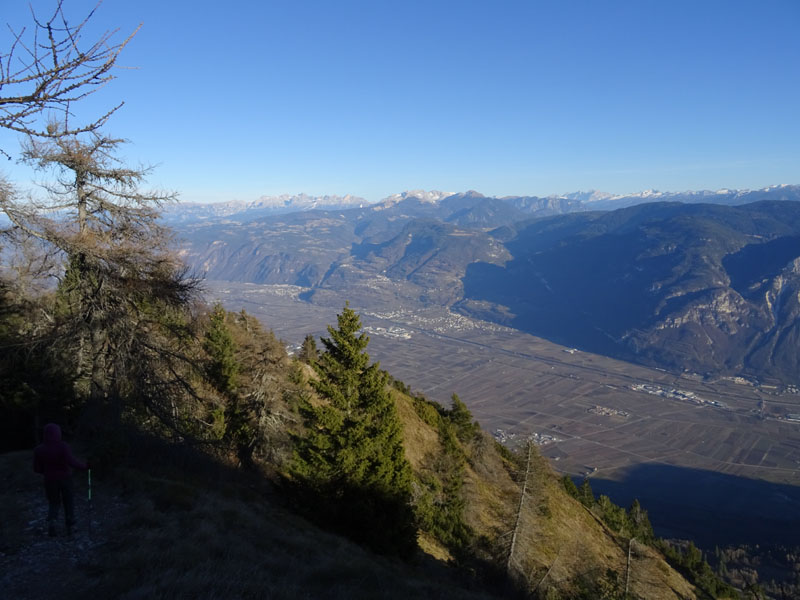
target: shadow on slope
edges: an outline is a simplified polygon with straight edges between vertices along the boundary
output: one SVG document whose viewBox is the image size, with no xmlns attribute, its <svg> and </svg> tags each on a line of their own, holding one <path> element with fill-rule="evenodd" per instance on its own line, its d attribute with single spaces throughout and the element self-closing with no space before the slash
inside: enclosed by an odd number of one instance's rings
<svg viewBox="0 0 800 600">
<path fill-rule="evenodd" d="M 0 494 L 0 506 L 4 515 L 0 545 L 0 590 L 19 600 L 40 600 L 57 595 L 65 600 L 90 597 L 109 598 L 361 598 L 498 598 L 459 571 L 423 555 L 413 564 L 377 555 L 343 538 L 319 529 L 290 510 L 283 495 L 262 476 L 230 468 L 191 448 L 142 437 L 131 440 L 129 456 L 103 478 L 95 478 L 92 511 L 87 512 L 85 475 L 75 474 L 77 527 L 73 536 L 46 537 L 46 506 L 39 476 L 30 471 L 30 450 L 0 455 L 0 479 L 6 483 Z M 64 580 L 53 582 L 55 574 Z"/>
<path fill-rule="evenodd" d="M 464 302 L 460 305 L 475 315 L 475 303 L 488 303 L 506 307 L 512 317 L 504 323 L 528 333 L 560 343 L 602 353 L 618 354 L 626 349 L 617 341 L 625 332 L 646 322 L 656 311 L 659 298 L 648 292 L 655 279 L 667 276 L 674 267 L 675 256 L 657 255 L 633 261 L 633 257 L 644 253 L 646 241 L 634 231 L 616 235 L 603 235 L 529 254 L 507 243 L 515 257 L 503 267 L 484 263 L 472 263 L 467 269 L 464 279 Z M 478 315 L 497 321 L 496 315 Z"/>
<path fill-rule="evenodd" d="M 778 315 L 764 298 L 764 286 L 785 289 L 796 282 L 796 273 L 784 269 L 800 253 L 800 203 L 763 202 L 739 207 L 661 203 L 636 206 L 607 213 L 582 213 L 519 224 L 515 230 L 500 231 L 513 258 L 502 266 L 476 262 L 470 264 L 463 279 L 463 300 L 455 306 L 467 315 L 501 323 L 554 342 L 620 358 L 680 370 L 690 369 L 697 372 L 740 371 L 743 364 L 754 375 L 765 373 L 792 378 L 797 363 L 793 351 L 788 361 L 772 349 L 793 326 L 795 305 L 788 296 Z"/>
<path fill-rule="evenodd" d="M 596 493 L 609 496 L 617 505 L 629 506 L 636 497 L 648 512 L 656 534 L 666 538 L 692 539 L 700 546 L 713 549 L 714 545 L 798 544 L 798 532 L 800 528 L 800 487 L 734 476 L 717 472 L 658 464 L 641 464 L 628 470 L 620 481 L 591 478 L 591 485 Z"/>
<path fill-rule="evenodd" d="M 800 256 L 800 236 L 785 236 L 764 243 L 747 245 L 737 252 L 724 257 L 723 264 L 731 279 L 731 287 L 744 296 L 750 292 L 765 280 L 769 280 L 781 273 L 789 262 Z"/>
</svg>

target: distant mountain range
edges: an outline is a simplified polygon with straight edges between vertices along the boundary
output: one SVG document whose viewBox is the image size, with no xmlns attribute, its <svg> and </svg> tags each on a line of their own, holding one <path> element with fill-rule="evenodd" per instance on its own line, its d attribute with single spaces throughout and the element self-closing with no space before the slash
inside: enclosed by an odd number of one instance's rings
<svg viewBox="0 0 800 600">
<path fill-rule="evenodd" d="M 671 369 L 711 374 L 739 374 L 797 382 L 800 378 L 800 201 L 800 186 L 776 186 L 757 191 L 694 192 L 613 197 L 592 193 L 545 198 L 525 197 L 492 198 L 476 193 L 406 192 L 374 204 L 256 216 L 250 209 L 216 217 L 176 220 L 186 262 L 210 279 L 303 286 L 307 301 L 339 307 L 348 298 L 356 307 L 382 309 L 435 304 L 512 327 L 571 346 Z M 624 208 L 599 210 L 617 204 Z"/>
<path fill-rule="evenodd" d="M 363 198 L 351 195 L 339 196 L 334 195 L 314 196 L 303 194 L 295 195 L 263 196 L 254 201 L 232 201 L 208 204 L 189 202 L 184 202 L 166 207 L 163 217 L 164 221 L 172 225 L 226 218 L 238 221 L 294 212 L 316 210 L 337 210 L 375 206 L 390 206 L 407 199 L 414 198 L 422 203 L 437 204 L 452 198 L 465 197 L 486 198 L 477 192 L 471 191 L 459 194 L 437 191 L 412 190 L 391 195 L 376 203 L 371 203 Z M 758 190 L 732 190 L 672 192 L 661 192 L 650 190 L 634 194 L 616 195 L 596 191 L 580 192 L 543 197 L 531 196 L 510 196 L 492 199 L 499 200 L 525 213 L 540 216 L 590 210 L 611 210 L 646 202 L 665 201 L 735 205 L 761 200 L 800 200 L 800 185 L 776 185 Z"/>
<path fill-rule="evenodd" d="M 350 195 L 340 196 L 311 196 L 304 194 L 297 195 L 263 196 L 257 200 L 248 202 L 235 200 L 226 202 L 203 204 L 204 203 L 183 202 L 165 207 L 163 218 L 167 223 L 173 224 L 201 221 L 218 218 L 237 217 L 256 218 L 262 216 L 312 210 L 334 210 L 338 209 L 360 207 L 369 203 L 362 198 Z"/>
</svg>

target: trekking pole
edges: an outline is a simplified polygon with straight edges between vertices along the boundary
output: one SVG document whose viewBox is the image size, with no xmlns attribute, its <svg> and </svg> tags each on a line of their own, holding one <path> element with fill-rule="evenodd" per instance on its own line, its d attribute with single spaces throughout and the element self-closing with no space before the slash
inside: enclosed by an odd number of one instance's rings
<svg viewBox="0 0 800 600">
<path fill-rule="evenodd" d="M 91 467 L 87 471 L 87 480 L 88 484 L 87 489 L 88 513 L 88 532 L 90 539 L 92 534 L 92 490 Z"/>
</svg>

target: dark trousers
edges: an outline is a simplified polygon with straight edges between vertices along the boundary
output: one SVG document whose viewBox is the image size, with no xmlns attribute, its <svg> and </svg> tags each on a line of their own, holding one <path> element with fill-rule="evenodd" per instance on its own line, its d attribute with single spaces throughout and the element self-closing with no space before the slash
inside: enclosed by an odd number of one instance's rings
<svg viewBox="0 0 800 600">
<path fill-rule="evenodd" d="M 45 490 L 47 499 L 49 504 L 48 521 L 52 523 L 58 518 L 59 507 L 63 502 L 65 515 L 65 522 L 69 528 L 75 522 L 74 513 L 74 502 L 72 482 L 71 478 L 67 478 L 63 480 L 53 481 L 45 481 Z"/>
</svg>

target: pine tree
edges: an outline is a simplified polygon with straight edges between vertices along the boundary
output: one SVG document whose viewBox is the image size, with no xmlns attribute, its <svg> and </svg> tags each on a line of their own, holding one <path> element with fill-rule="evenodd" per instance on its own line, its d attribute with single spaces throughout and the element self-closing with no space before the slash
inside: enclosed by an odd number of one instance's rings
<svg viewBox="0 0 800 600">
<path fill-rule="evenodd" d="M 319 354 L 315 339 L 313 335 L 307 334 L 304 339 L 303 343 L 298 356 L 299 360 L 310 365 L 314 363 L 318 358 Z"/>
<path fill-rule="evenodd" d="M 641 541 L 649 542 L 654 539 L 654 533 L 646 510 L 641 507 L 639 500 L 635 498 L 628 511 L 628 515 L 631 525 L 631 537 L 635 537 Z"/>
<path fill-rule="evenodd" d="M 588 508 L 590 508 L 594 504 L 595 500 L 594 494 L 591 488 L 588 478 L 584 478 L 581 485 L 578 490 L 578 500 Z"/>
<path fill-rule="evenodd" d="M 115 67 L 117 58 L 136 32 L 121 40 L 115 39 L 117 31 L 107 31 L 99 35 L 91 20 L 100 4 L 90 10 L 85 18 L 70 12 L 68 5 L 76 4 L 57 0 L 49 13 L 35 12 L 31 4 L 32 18 L 29 25 L 5 23 L 11 35 L 8 46 L 0 51 L 3 63 L 0 73 L 0 128 L 50 140 L 58 135 L 74 135 L 98 130 L 121 107 L 121 103 L 95 118 L 76 120 L 75 103 L 97 91 L 116 78 Z M 62 132 L 53 132 L 48 119 L 55 113 L 61 114 L 71 122 Z M 5 148 L 0 148 L 0 155 L 12 159 Z"/>
<path fill-rule="evenodd" d="M 455 427 L 459 440 L 463 442 L 467 442 L 474 438 L 480 432 L 480 427 L 478 423 L 474 421 L 471 413 L 467 407 L 457 394 L 453 393 L 451 398 L 452 402 L 452 406 L 448 413 L 448 418 Z"/>
<path fill-rule="evenodd" d="M 287 391 L 283 379 L 288 361 L 284 345 L 269 331 L 265 331 L 256 319 L 243 310 L 239 313 L 229 313 L 218 303 L 212 308 L 202 336 L 202 343 L 205 354 L 205 377 L 213 389 L 204 396 L 204 417 L 200 422 L 210 427 L 212 436 L 235 452 L 240 464 L 246 467 L 253 466 L 255 456 L 275 453 L 276 439 L 285 437 L 280 417 L 273 413 L 277 400 Z"/>
<path fill-rule="evenodd" d="M 59 280 L 54 307 L 40 306 L 50 327 L 35 342 L 47 347 L 63 377 L 72 382 L 75 398 L 95 412 L 109 412 L 101 420 L 116 420 L 132 405 L 144 406 L 173 430 L 178 420 L 175 405 L 186 393 L 186 381 L 179 374 L 184 368 L 183 350 L 187 308 L 194 295 L 196 285 L 170 247 L 170 233 L 158 222 L 160 205 L 173 200 L 174 195 L 140 189 L 148 170 L 127 168 L 115 155 L 123 141 L 93 131 L 85 135 L 69 135 L 66 123 L 50 123 L 51 138 L 43 139 L 30 138 L 24 146 L 23 160 L 53 178 L 41 183 L 45 194 L 27 199 L 0 193 L 0 208 L 13 225 L 16 239 L 38 244 L 44 252 L 56 258 L 47 274 Z"/>
<path fill-rule="evenodd" d="M 387 388 L 387 376 L 376 363 L 370 364 L 366 348 L 369 338 L 362 332 L 359 316 L 347 304 L 338 318 L 338 328 L 328 327 L 329 337 L 321 340 L 325 350 L 313 366 L 318 378 L 310 383 L 323 401 L 318 403 L 306 402 L 302 409 L 308 433 L 298 440 L 293 467 L 294 473 L 325 498 L 315 509 L 318 517 L 325 511 L 327 520 L 340 531 L 380 551 L 403 554 L 413 549 L 415 532 L 410 504 L 411 469 L 404 455 L 401 427 L 394 403 Z"/>
<path fill-rule="evenodd" d="M 578 488 L 575 484 L 571 477 L 567 474 L 562 476 L 561 482 L 567 493 L 572 497 L 578 499 L 580 498 L 580 494 Z"/>
<path fill-rule="evenodd" d="M 205 333 L 204 340 L 204 348 L 208 354 L 210 360 L 207 369 L 210 380 L 221 393 L 229 393 L 236 389 L 239 366 L 235 356 L 235 345 L 230 331 L 225 322 L 226 312 L 220 304 L 216 304 L 213 308 L 210 318 L 209 326 Z"/>
</svg>

